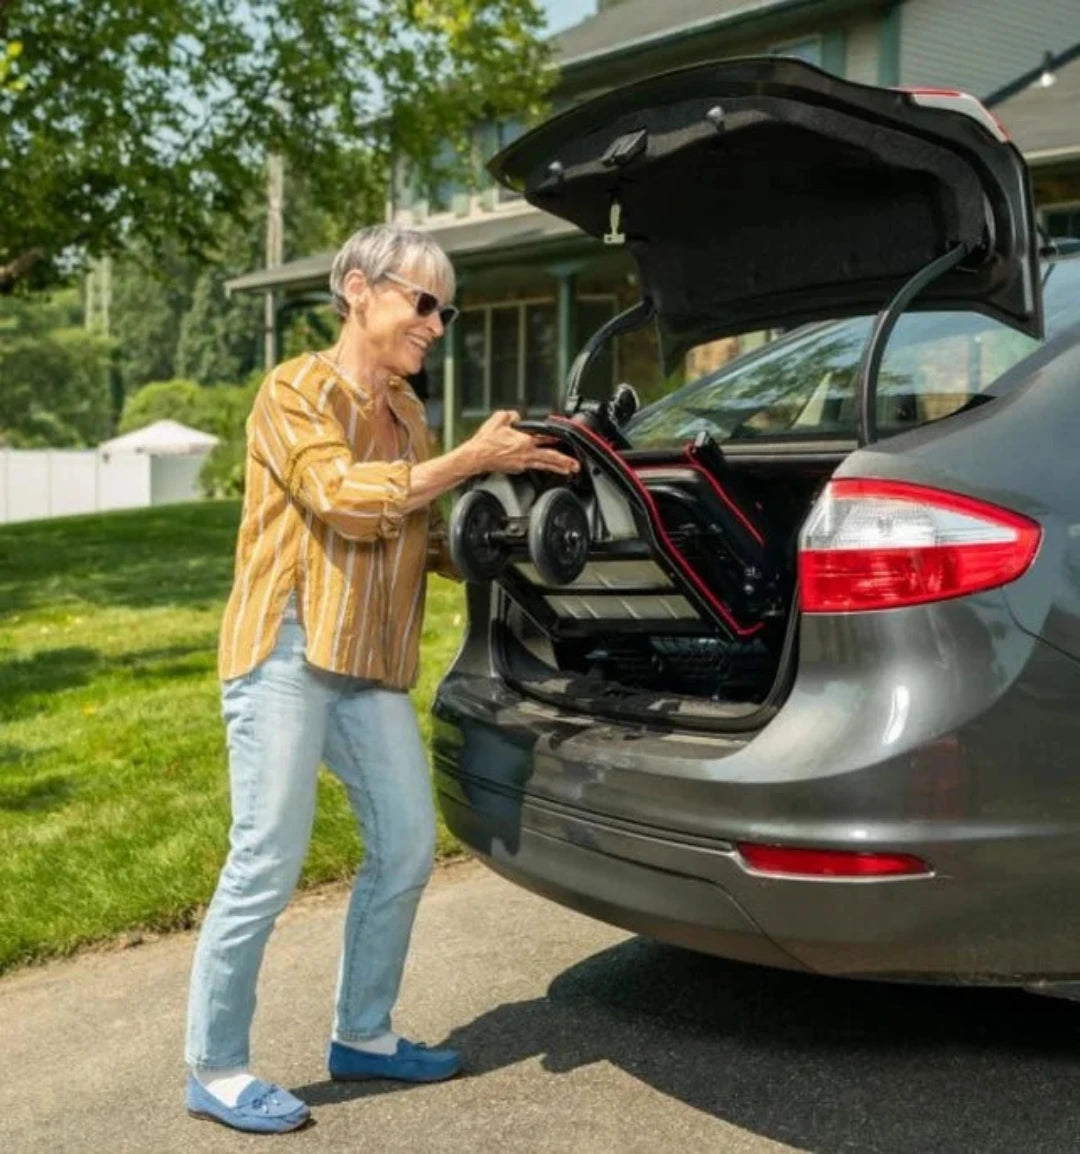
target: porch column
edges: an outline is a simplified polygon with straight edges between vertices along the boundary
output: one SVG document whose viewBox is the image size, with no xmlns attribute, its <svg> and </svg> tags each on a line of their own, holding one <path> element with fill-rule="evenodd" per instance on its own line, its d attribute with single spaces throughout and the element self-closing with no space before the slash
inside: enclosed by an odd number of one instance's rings
<svg viewBox="0 0 1080 1154">
<path fill-rule="evenodd" d="M 278 326 L 277 293 L 270 291 L 265 294 L 264 319 L 264 365 L 267 373 L 273 368 L 277 361 L 280 344 Z"/>
<path fill-rule="evenodd" d="M 458 363 L 459 326 L 455 324 L 450 326 L 443 341 L 444 370 L 443 381 L 443 450 L 448 451 L 454 447 L 456 435 L 456 417 L 458 393 L 457 369 Z"/>
</svg>

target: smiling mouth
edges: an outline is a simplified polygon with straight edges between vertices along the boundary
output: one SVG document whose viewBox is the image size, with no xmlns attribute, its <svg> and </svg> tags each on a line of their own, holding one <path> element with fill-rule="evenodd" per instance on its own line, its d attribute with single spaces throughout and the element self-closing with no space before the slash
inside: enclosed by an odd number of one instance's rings
<svg viewBox="0 0 1080 1154">
<path fill-rule="evenodd" d="M 422 339 L 409 334 L 406 339 L 423 355 L 426 355 L 431 346 L 431 342 Z"/>
</svg>

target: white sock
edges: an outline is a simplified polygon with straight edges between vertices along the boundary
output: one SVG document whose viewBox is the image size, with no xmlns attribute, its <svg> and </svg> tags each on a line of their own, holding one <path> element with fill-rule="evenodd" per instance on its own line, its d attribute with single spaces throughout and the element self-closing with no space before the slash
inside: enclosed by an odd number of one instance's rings
<svg viewBox="0 0 1080 1154">
<path fill-rule="evenodd" d="M 338 1043 L 359 1051 L 383 1055 L 391 1055 L 395 1053 L 400 1039 L 398 1035 L 390 1030 L 382 1034 L 369 1039 L 359 1040 L 345 1040 L 334 1038 Z"/>
<path fill-rule="evenodd" d="M 246 1087 L 256 1080 L 246 1068 L 205 1071 L 195 1076 L 207 1091 L 230 1108 L 235 1108 L 238 1099 Z"/>
</svg>

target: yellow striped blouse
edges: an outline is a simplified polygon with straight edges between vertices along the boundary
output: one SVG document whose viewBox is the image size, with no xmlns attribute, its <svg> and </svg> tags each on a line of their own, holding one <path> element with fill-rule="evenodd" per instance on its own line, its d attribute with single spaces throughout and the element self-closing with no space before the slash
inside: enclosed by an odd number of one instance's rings
<svg viewBox="0 0 1080 1154">
<path fill-rule="evenodd" d="M 424 407 L 405 381 L 394 378 L 387 397 L 399 428 L 398 460 L 376 462 L 370 424 L 373 398 L 321 353 L 310 353 L 278 365 L 263 382 L 248 420 L 245 494 L 236 550 L 234 585 L 223 618 L 219 648 L 219 674 L 224 681 L 249 672 L 272 652 L 289 594 L 295 589 L 299 616 L 306 633 L 306 657 L 311 664 L 336 673 L 371 679 L 389 688 L 407 689 L 416 682 L 427 567 L 448 569 L 445 553 L 429 561 L 429 511 L 404 512 L 412 465 L 430 455 Z"/>
</svg>

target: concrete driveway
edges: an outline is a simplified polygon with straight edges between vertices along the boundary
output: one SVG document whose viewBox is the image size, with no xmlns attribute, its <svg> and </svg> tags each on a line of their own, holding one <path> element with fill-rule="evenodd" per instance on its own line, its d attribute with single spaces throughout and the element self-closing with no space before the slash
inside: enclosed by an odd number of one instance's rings
<svg viewBox="0 0 1080 1154">
<path fill-rule="evenodd" d="M 1080 1150 L 1080 1007 L 1016 993 L 926 989 L 834 982 L 728 964 L 651 944 L 543 902 L 470 863 L 442 869 L 423 900 L 396 1026 L 411 1036 L 461 1045 L 467 1056 L 469 1075 L 443 1085 L 401 1088 L 383 1082 L 339 1086 L 326 1080 L 322 1062 L 345 891 L 334 887 L 299 899 L 282 919 L 268 951 L 255 1034 L 257 1069 L 301 1093 L 314 1107 L 316 1125 L 284 1138 L 257 1138 L 188 1119 L 182 1109 L 181 1039 L 186 980 L 194 938 L 189 933 L 18 973 L 0 982 L 0 1152 L 228 1151 L 252 1148 L 430 1152 L 774 1151 L 1059 1154 Z"/>
</svg>

